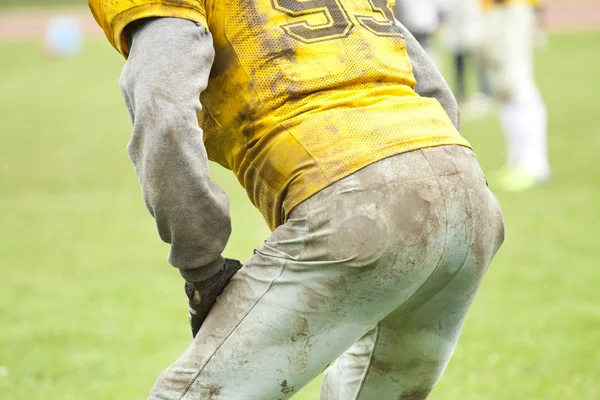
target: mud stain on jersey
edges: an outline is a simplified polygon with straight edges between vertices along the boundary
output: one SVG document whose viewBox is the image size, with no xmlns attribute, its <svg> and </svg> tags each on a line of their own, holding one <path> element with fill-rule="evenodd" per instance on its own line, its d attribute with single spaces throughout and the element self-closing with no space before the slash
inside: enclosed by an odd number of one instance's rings
<svg viewBox="0 0 600 400">
<path fill-rule="evenodd" d="M 223 47 L 219 47 L 215 48 L 215 58 L 211 70 L 210 75 L 210 79 L 217 79 L 227 74 L 230 70 L 236 66 L 236 55 L 234 49 L 230 46 Z"/>
<path fill-rule="evenodd" d="M 364 41 L 359 43 L 357 47 L 357 51 L 361 54 L 361 57 L 365 60 L 369 60 L 373 59 L 374 55 L 374 53 L 372 47 L 366 42 Z"/>
<path fill-rule="evenodd" d="M 284 74 L 280 71 L 279 71 L 274 75 L 273 75 L 269 83 L 269 87 L 271 94 L 276 95 L 279 93 L 279 86 L 283 80 L 284 78 Z"/>
<path fill-rule="evenodd" d="M 234 120 L 237 126 L 239 126 L 244 136 L 247 140 L 251 140 L 256 137 L 256 123 L 258 111 L 256 106 L 246 103 L 240 111 L 235 115 Z M 252 142 L 247 145 L 251 146 Z"/>
<path fill-rule="evenodd" d="M 330 124 L 328 124 L 324 126 L 324 128 L 333 134 L 338 135 L 340 134 L 339 129 L 336 125 Z"/>
</svg>

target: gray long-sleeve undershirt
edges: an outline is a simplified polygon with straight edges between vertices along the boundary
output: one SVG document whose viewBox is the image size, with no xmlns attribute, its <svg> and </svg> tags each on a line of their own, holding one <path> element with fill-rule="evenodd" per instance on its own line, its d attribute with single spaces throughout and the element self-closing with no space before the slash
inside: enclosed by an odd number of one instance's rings
<svg viewBox="0 0 600 400">
<path fill-rule="evenodd" d="M 223 261 L 221 255 L 231 232 L 228 197 L 209 177 L 208 160 L 196 114 L 201 110 L 200 94 L 206 87 L 214 56 L 212 37 L 206 29 L 190 21 L 173 18 L 158 18 L 143 21 L 128 27 L 132 42 L 130 54 L 121 77 L 121 88 L 133 125 L 133 134 L 128 149 L 141 185 L 146 206 L 155 219 L 161 240 L 171 244 L 168 261 L 179 270 L 187 281 L 198 281 L 210 277 L 221 268 Z M 437 69 L 411 34 L 403 27 L 417 85 L 416 90 L 419 95 L 438 99 L 455 126 L 459 128 L 458 107 L 453 95 Z"/>
<path fill-rule="evenodd" d="M 224 191 L 210 179 L 207 154 L 203 142 L 203 133 L 198 124 L 197 116 L 201 109 L 200 94 L 206 87 L 214 56 L 212 37 L 206 29 L 188 20 L 169 18 L 144 20 L 128 28 L 132 43 L 129 57 L 121 75 L 121 90 L 132 121 L 133 131 L 128 151 L 139 179 L 147 208 L 155 219 L 161 240 L 171 245 L 168 261 L 189 281 L 201 281 L 213 275 L 223 266 L 222 252 L 231 233 L 228 198 Z"/>
<path fill-rule="evenodd" d="M 407 50 L 413 69 L 413 73 L 417 83 L 415 89 L 416 93 L 420 96 L 436 99 L 441 105 L 457 130 L 460 132 L 460 123 L 459 108 L 454 95 L 438 69 L 418 42 L 405 26 L 397 21 L 395 22 L 401 27 L 407 46 Z"/>
</svg>

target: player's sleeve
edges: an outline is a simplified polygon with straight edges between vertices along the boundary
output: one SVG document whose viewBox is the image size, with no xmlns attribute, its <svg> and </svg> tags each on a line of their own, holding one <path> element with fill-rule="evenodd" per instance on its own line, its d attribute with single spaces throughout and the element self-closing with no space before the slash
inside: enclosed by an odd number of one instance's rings
<svg viewBox="0 0 600 400">
<path fill-rule="evenodd" d="M 157 17 L 170 17 L 190 20 L 207 27 L 205 7 L 203 0 L 88 0 L 89 7 L 94 17 L 104 32 L 111 45 L 124 56 L 127 57 L 129 53 L 129 47 L 127 39 L 125 35 L 125 27 L 135 21 L 146 18 Z"/>
<path fill-rule="evenodd" d="M 407 47 L 407 52 L 412 65 L 416 83 L 415 91 L 420 96 L 436 99 L 441 105 L 457 130 L 460 132 L 460 125 L 459 108 L 456 100 L 450 88 L 433 62 L 411 33 L 401 23 L 395 21 L 401 27 Z"/>
<path fill-rule="evenodd" d="M 206 88 L 214 56 L 212 36 L 205 28 L 188 20 L 173 18 L 155 18 L 132 25 L 132 42 L 131 51 L 121 76 L 121 89 L 132 121 L 133 129 L 128 151 L 139 179 L 147 208 L 154 218 L 161 239 L 171 245 L 168 260 L 187 281 L 194 282 L 204 280 L 218 272 L 223 265 L 222 253 L 231 233 L 228 198 L 224 191 L 210 179 L 207 154 L 203 142 L 203 133 L 198 124 L 198 114 L 201 110 L 200 95 Z"/>
</svg>

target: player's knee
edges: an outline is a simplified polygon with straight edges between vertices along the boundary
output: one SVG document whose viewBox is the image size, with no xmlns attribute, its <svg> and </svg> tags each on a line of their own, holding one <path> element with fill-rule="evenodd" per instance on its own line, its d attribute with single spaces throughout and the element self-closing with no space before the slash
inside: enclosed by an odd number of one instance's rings
<svg viewBox="0 0 600 400">
<path fill-rule="evenodd" d="M 405 400 L 419 400 L 427 398 L 440 378 L 447 364 L 444 359 L 432 359 L 425 358 L 421 359 L 414 359 L 410 362 L 400 363 L 396 372 L 397 381 L 402 384 L 402 394 L 400 399 Z"/>
</svg>

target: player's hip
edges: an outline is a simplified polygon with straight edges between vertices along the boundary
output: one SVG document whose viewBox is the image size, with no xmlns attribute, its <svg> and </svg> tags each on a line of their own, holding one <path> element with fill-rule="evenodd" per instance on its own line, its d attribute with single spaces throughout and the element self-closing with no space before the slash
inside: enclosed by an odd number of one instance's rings
<svg viewBox="0 0 600 400">
<path fill-rule="evenodd" d="M 398 259 L 398 251 L 414 251 L 416 258 L 409 262 L 435 268 L 436 260 L 449 251 L 454 251 L 457 259 L 466 258 L 472 244 L 483 234 L 488 256 L 481 255 L 489 262 L 498 245 L 496 236 L 502 236 L 503 224 L 498 204 L 488 188 L 482 171 L 472 150 L 463 146 L 449 145 L 421 149 L 387 158 L 372 164 L 327 187 L 296 207 L 290 215 L 290 219 L 304 219 L 313 235 L 308 242 L 314 246 L 315 254 L 310 247 L 304 256 L 315 260 L 334 261 L 345 259 L 358 266 L 370 265 L 388 257 Z"/>
<path fill-rule="evenodd" d="M 407 314 L 444 289 L 442 299 L 448 299 L 449 305 L 439 301 L 420 313 L 429 315 L 402 325 L 403 332 L 412 332 L 434 323 L 435 331 L 425 329 L 411 336 L 412 343 L 422 347 L 426 354 L 417 365 L 429 365 L 418 370 L 419 379 L 429 386 L 436 378 L 454 344 L 459 328 L 454 320 L 462 320 L 485 269 L 499 242 L 500 215 L 472 152 L 463 146 L 441 146 L 413 151 L 376 162 L 321 191 L 297 207 L 286 222 L 278 227 L 236 275 L 220 297 L 190 349 L 158 380 L 153 395 L 166 393 L 177 398 L 201 398 L 216 386 L 227 399 L 274 399 L 291 397 L 294 387 L 300 388 L 380 321 L 393 312 Z M 385 373 L 393 374 L 413 361 L 391 356 L 396 367 Z M 394 381 L 393 388 L 376 388 L 377 392 L 401 391 L 402 385 Z M 459 315 L 455 318 L 436 318 L 442 313 Z"/>
<path fill-rule="evenodd" d="M 487 187 L 483 174 L 472 151 L 463 146 L 439 146 L 405 153 L 376 162 L 335 183 L 303 202 L 291 212 L 288 221 L 275 230 L 259 254 L 271 259 L 285 259 L 300 270 L 340 269 L 349 288 L 354 281 L 356 296 L 377 297 L 381 298 L 381 310 L 373 312 L 366 308 L 358 313 L 369 313 L 373 323 L 406 302 L 411 307 L 417 307 L 446 285 L 466 264 L 472 272 L 475 284 L 483 274 L 503 240 L 503 221 L 499 205 Z"/>
<path fill-rule="evenodd" d="M 313 115 L 299 123 L 287 121 L 261 138 L 260 144 L 243 155 L 244 162 L 238 164 L 244 168 L 239 168 L 236 173 L 245 186 L 249 196 L 264 216 L 269 226 L 273 229 L 285 222 L 289 214 L 296 206 L 325 188 L 347 177 L 368 166 L 386 158 L 424 148 L 444 145 L 457 144 L 468 147 L 469 143 L 457 131 L 438 102 L 435 107 L 427 98 L 428 107 L 419 107 L 415 110 L 398 110 L 391 107 L 376 113 L 371 110 L 339 110 Z M 424 114 L 423 108 L 431 111 Z"/>
<path fill-rule="evenodd" d="M 485 185 L 485 179 L 474 153 L 468 146 L 451 143 L 426 145 L 386 157 L 373 162 L 335 182 L 317 193 L 298 207 L 301 208 L 314 208 L 309 203 L 325 203 L 340 194 L 350 193 L 354 191 L 371 191 L 376 193 L 390 186 L 392 192 L 394 186 L 411 186 L 413 182 L 419 186 L 419 181 L 428 180 L 437 181 L 438 177 L 462 173 L 478 176 Z"/>
</svg>

